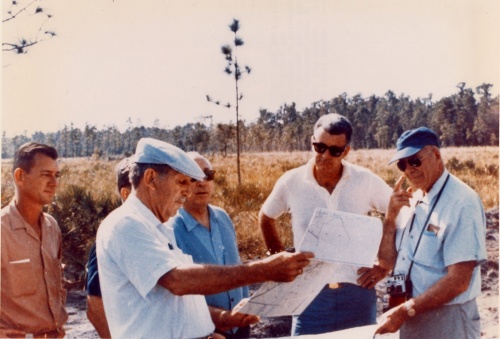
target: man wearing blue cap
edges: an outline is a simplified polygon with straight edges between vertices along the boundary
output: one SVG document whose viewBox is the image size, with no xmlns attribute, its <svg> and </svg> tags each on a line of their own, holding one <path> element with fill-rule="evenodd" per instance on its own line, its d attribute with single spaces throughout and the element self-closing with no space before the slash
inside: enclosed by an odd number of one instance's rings
<svg viewBox="0 0 500 339">
<path fill-rule="evenodd" d="M 376 333 L 394 332 L 400 329 L 400 338 L 480 338 L 480 322 L 476 299 L 481 293 L 480 263 L 486 259 L 485 236 L 486 229 L 483 205 L 477 193 L 456 177 L 450 174 L 446 169 L 440 152 L 438 136 L 431 130 L 425 127 L 404 132 L 397 141 L 397 151 L 390 163 L 397 161 L 397 167 L 404 173 L 397 181 L 392 194 L 384 226 L 384 237 L 396 239 L 380 250 L 395 261 L 393 276 L 405 281 L 406 301 L 384 313 Z M 404 216 L 403 220 L 407 220 L 405 228 L 396 231 L 395 220 L 400 213 Z M 405 191 L 401 188 L 405 178 L 411 182 L 411 188 Z"/>
<path fill-rule="evenodd" d="M 184 254 L 177 246 L 172 228 L 163 224 L 170 218 L 174 216 L 190 193 L 191 180 L 203 180 L 205 175 L 198 165 L 177 147 L 155 139 L 143 138 L 138 143 L 130 169 L 132 192 L 124 204 L 112 212 L 101 224 L 97 234 L 97 255 L 104 306 L 112 338 L 199 338 L 219 335 L 213 334 L 214 326 L 205 299 L 202 295 L 212 294 L 237 287 L 268 280 L 279 281 L 292 281 L 313 258 L 313 253 L 286 253 L 250 263 L 231 266 L 223 266 L 194 264 L 191 256 Z M 226 315 L 237 321 L 233 326 L 247 325 L 254 316 L 247 316 L 234 312 Z"/>
</svg>

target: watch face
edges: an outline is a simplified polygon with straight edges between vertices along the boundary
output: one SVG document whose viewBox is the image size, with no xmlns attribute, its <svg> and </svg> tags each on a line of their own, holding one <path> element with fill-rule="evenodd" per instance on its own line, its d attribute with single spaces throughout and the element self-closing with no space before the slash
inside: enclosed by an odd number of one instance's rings
<svg viewBox="0 0 500 339">
<path fill-rule="evenodd" d="M 416 312 L 415 313 L 415 309 L 411 308 L 407 311 L 407 314 L 411 317 L 415 316 Z"/>
</svg>

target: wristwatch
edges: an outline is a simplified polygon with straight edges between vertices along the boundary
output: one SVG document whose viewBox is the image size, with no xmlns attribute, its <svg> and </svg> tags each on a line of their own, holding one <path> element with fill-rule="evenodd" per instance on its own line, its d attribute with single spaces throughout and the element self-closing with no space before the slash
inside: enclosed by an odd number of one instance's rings
<svg viewBox="0 0 500 339">
<path fill-rule="evenodd" d="M 413 308 L 415 304 L 414 299 L 410 299 L 404 303 L 403 304 L 404 307 L 406 308 L 407 314 L 410 317 L 414 317 L 416 313 L 415 309 Z"/>
</svg>

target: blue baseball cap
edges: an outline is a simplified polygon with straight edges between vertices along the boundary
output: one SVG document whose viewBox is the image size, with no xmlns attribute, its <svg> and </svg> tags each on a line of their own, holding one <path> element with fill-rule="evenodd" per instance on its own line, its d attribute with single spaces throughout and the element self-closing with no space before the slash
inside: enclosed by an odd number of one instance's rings
<svg viewBox="0 0 500 339">
<path fill-rule="evenodd" d="M 179 148 L 166 142 L 151 138 L 141 138 L 137 145 L 135 154 L 132 158 L 132 162 L 139 163 L 162 164 L 168 165 L 175 170 L 197 180 L 202 180 L 206 177 L 204 173 L 195 161 L 190 158 L 186 153 Z"/>
<path fill-rule="evenodd" d="M 396 161 L 400 159 L 409 157 L 419 152 L 423 148 L 428 145 L 440 147 L 439 139 L 436 133 L 430 129 L 426 127 L 421 127 L 406 131 L 398 138 L 396 146 L 397 150 L 396 154 L 392 158 L 389 163 L 389 164 Z"/>
</svg>

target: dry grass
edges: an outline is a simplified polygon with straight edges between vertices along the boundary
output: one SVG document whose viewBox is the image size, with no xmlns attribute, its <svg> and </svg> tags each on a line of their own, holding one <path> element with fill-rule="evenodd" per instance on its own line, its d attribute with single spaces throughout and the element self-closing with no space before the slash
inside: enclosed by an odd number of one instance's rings
<svg viewBox="0 0 500 339">
<path fill-rule="evenodd" d="M 225 157 L 217 156 L 209 157 L 217 171 L 216 182 L 216 191 L 212 203 L 225 209 L 234 221 L 241 253 L 244 259 L 252 259 L 263 255 L 265 250 L 257 219 L 259 209 L 271 191 L 276 181 L 285 171 L 303 164 L 313 155 L 309 152 L 295 152 L 291 153 L 267 153 L 243 154 L 241 158 L 242 185 L 237 187 L 236 160 L 234 155 Z M 477 191 L 481 198 L 486 210 L 499 205 L 498 166 L 499 147 L 473 147 L 469 148 L 446 148 L 441 150 L 448 169 Z M 78 159 L 62 159 L 61 164 L 62 176 L 58 196 L 67 198 L 68 194 L 63 194 L 77 186 L 86 190 L 91 198 L 100 202 L 95 205 L 102 209 L 103 200 L 112 205 L 118 202 L 114 173 L 114 167 L 118 161 L 109 161 Z M 380 176 L 391 186 L 400 174 L 395 165 L 387 165 L 394 151 L 390 150 L 352 150 L 347 158 L 348 161 L 368 168 Z M 13 187 L 10 175 L 12 163 L 5 160 L 2 164 L 2 206 L 9 202 L 13 195 Z M 289 216 L 279 219 L 278 226 L 286 245 L 291 247 L 292 241 Z M 96 234 L 86 234 L 90 239 L 81 239 L 86 244 L 90 244 Z M 60 197 L 58 205 L 79 203 L 67 200 L 63 202 Z M 79 212 L 71 212 L 85 214 L 83 206 Z M 97 229 L 96 224 L 88 229 Z"/>
<path fill-rule="evenodd" d="M 235 165 L 236 161 L 234 156 L 224 158 L 219 156 L 211 157 L 211 161 L 218 172 L 216 180 L 216 192 L 213 203 L 227 210 L 234 222 L 242 255 L 246 260 L 258 257 L 265 253 L 262 237 L 257 222 L 257 217 L 259 209 L 271 191 L 277 179 L 287 170 L 305 164 L 312 155 L 309 151 L 286 153 L 267 153 L 245 154 L 241 157 L 242 185 L 240 190 L 236 189 L 237 178 Z M 449 170 L 477 191 L 481 198 L 486 210 L 499 205 L 498 166 L 499 147 L 472 147 L 470 148 L 445 148 L 441 150 L 446 165 Z M 347 157 L 348 161 L 368 168 L 381 177 L 392 187 L 400 173 L 394 163 L 389 167 L 388 163 L 395 150 L 352 150 Z M 279 220 L 278 226 L 286 246 L 292 246 L 292 237 L 289 217 L 284 217 Z"/>
</svg>

